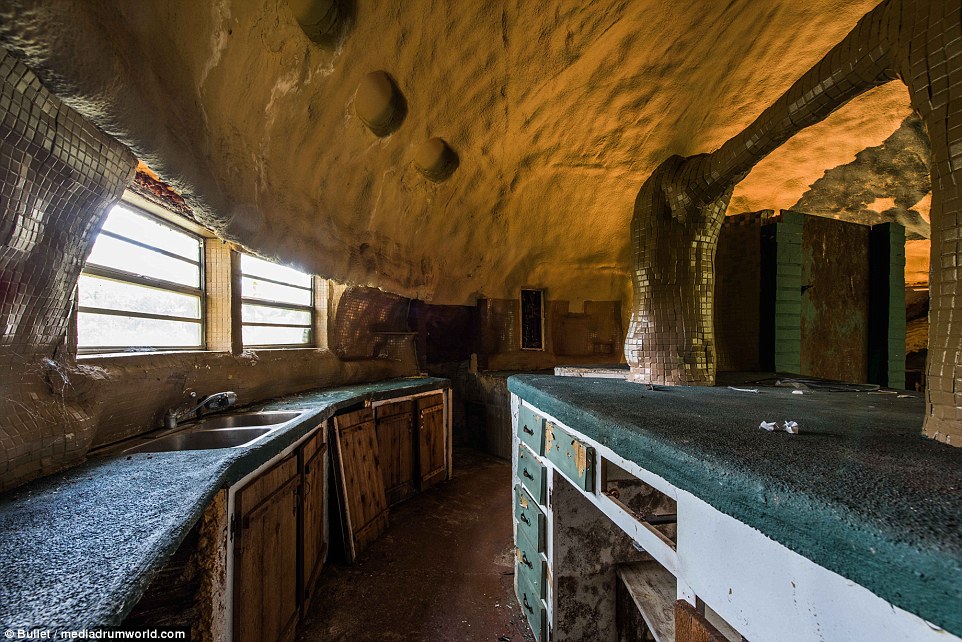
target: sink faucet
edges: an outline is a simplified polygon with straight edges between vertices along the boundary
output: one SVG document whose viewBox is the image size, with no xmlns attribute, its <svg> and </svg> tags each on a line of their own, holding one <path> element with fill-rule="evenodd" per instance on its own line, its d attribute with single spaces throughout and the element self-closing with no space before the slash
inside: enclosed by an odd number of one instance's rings
<svg viewBox="0 0 962 642">
<path fill-rule="evenodd" d="M 167 410 L 164 417 L 164 427 L 169 429 L 176 428 L 179 422 L 192 415 L 199 420 L 204 414 L 224 410 L 230 407 L 236 403 L 237 397 L 235 392 L 231 391 L 215 393 L 203 398 L 197 405 L 189 410 L 183 411 L 178 411 L 177 407 Z M 196 398 L 196 393 L 191 393 L 191 398 Z"/>
</svg>

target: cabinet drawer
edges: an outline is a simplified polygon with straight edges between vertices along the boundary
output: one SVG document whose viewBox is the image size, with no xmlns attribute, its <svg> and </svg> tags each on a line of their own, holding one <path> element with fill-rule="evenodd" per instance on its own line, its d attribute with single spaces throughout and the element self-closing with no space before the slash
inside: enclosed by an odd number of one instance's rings
<svg viewBox="0 0 962 642">
<path fill-rule="evenodd" d="M 594 449 L 575 438 L 567 431 L 554 423 L 548 422 L 544 430 L 545 456 L 567 477 L 576 485 L 588 492 L 594 492 L 596 454 Z"/>
<path fill-rule="evenodd" d="M 517 597 L 523 612 L 534 634 L 536 640 L 542 642 L 546 639 L 545 632 L 547 631 L 546 610 L 544 604 L 538 596 L 534 588 L 522 579 L 521 576 L 516 575 L 516 579 Z"/>
<path fill-rule="evenodd" d="M 518 445 L 518 465 L 517 472 L 519 479 L 539 505 L 545 505 L 546 501 L 546 469 L 531 453 L 525 445 Z"/>
<path fill-rule="evenodd" d="M 517 519 L 519 536 L 526 537 L 530 542 L 534 543 L 538 552 L 543 552 L 545 548 L 545 516 L 527 492 L 518 484 L 516 488 L 516 499 L 515 514 Z"/>
<path fill-rule="evenodd" d="M 546 593 L 545 587 L 547 574 L 546 564 L 537 550 L 537 546 L 526 537 L 522 535 L 516 538 L 515 555 L 516 574 L 532 586 L 536 596 L 540 599 L 544 597 Z"/>
<path fill-rule="evenodd" d="M 517 431 L 519 438 L 533 450 L 536 454 L 540 455 L 544 454 L 544 418 L 522 404 L 519 409 L 518 426 Z"/>
</svg>

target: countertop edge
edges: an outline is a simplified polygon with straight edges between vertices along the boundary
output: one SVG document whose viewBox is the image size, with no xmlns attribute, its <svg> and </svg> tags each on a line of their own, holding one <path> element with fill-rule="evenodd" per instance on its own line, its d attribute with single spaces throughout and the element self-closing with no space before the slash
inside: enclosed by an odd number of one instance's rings
<svg viewBox="0 0 962 642">
<path fill-rule="evenodd" d="M 30 505 L 53 500 L 53 496 L 68 493 L 100 472 L 97 468 L 118 466 L 123 470 L 111 473 L 121 479 L 121 475 L 139 473 L 138 466 L 147 461 L 158 468 L 164 461 L 197 462 L 209 476 L 190 498 L 180 497 L 182 515 L 165 521 L 166 528 L 152 534 L 157 542 L 136 548 L 124 568 L 124 577 L 103 578 L 108 585 L 97 586 L 97 592 L 86 591 L 79 598 L 100 598 L 58 601 L 57 605 L 80 603 L 84 607 L 73 614 L 69 606 L 59 610 L 43 599 L 25 609 L 27 600 L 19 599 L 17 609 L 3 609 L 7 599 L 0 599 L 0 623 L 6 628 L 48 628 L 62 630 L 118 626 L 132 610 L 163 566 L 179 547 L 217 493 L 232 486 L 274 458 L 317 426 L 346 407 L 447 389 L 451 382 L 441 377 L 395 379 L 333 388 L 321 388 L 254 404 L 255 409 L 302 409 L 310 411 L 266 440 L 251 447 L 210 451 L 183 451 L 161 457 L 157 454 L 117 455 L 93 458 L 77 467 L 43 478 L 12 491 L 0 500 L 0 549 L 11 551 L 4 539 L 18 535 L 16 515 L 30 514 Z M 16 595 L 23 573 L 56 576 L 60 568 L 36 568 L 31 562 L 13 557 L 18 564 L 0 563 L 0 598 Z M 117 517 L 135 522 L 140 515 L 125 514 Z M 102 478 L 96 483 L 110 483 L 110 479 Z M 14 519 L 3 520 L 10 513 Z"/>
<path fill-rule="evenodd" d="M 644 462 L 627 455 L 630 460 L 710 505 L 717 510 L 744 523 L 793 551 L 823 567 L 861 585 L 879 597 L 956 635 L 962 635 L 962 609 L 951 607 L 962 602 L 962 567 L 945 564 L 949 559 L 930 550 L 918 550 L 892 539 L 889 534 L 873 527 L 854 528 L 858 515 L 845 508 L 801 492 L 781 493 L 777 512 L 768 509 L 761 496 L 773 490 L 757 478 L 750 478 L 728 468 L 724 484 L 704 484 L 703 475 L 686 474 L 684 470 L 696 467 L 725 468 L 724 462 L 694 458 L 676 445 L 611 422 L 606 423 L 572 403 L 539 388 L 534 375 L 517 375 L 508 378 L 508 390 L 577 431 L 619 452 L 619 442 L 629 438 L 651 449 L 652 457 Z M 777 516 L 795 512 L 817 516 L 826 528 L 811 526 L 803 529 Z M 586 417 L 593 421 L 590 431 L 579 430 L 579 425 Z M 833 534 L 831 547 L 825 545 L 826 533 Z"/>
</svg>

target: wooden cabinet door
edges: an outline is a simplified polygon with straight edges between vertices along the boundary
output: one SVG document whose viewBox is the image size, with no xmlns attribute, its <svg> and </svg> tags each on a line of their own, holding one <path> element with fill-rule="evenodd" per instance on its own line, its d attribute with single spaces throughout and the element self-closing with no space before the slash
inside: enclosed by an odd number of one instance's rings
<svg viewBox="0 0 962 642">
<path fill-rule="evenodd" d="M 345 542 L 349 560 L 353 561 L 357 555 L 380 535 L 388 526 L 388 511 L 378 454 L 378 445 L 373 412 L 369 407 L 358 411 L 339 415 L 334 418 L 336 480 L 344 514 Z"/>
<path fill-rule="evenodd" d="M 238 493 L 235 504 L 238 526 L 235 533 L 234 624 L 234 640 L 238 642 L 260 642 L 264 640 L 292 641 L 298 616 L 297 577 L 297 513 L 300 478 L 296 456 L 291 455 L 252 481 Z"/>
<path fill-rule="evenodd" d="M 729 639 L 707 620 L 705 616 L 685 600 L 677 600 L 675 604 L 675 641 L 680 642 L 728 642 Z"/>
<path fill-rule="evenodd" d="M 420 488 L 424 490 L 443 480 L 446 476 L 446 449 L 443 395 L 437 394 L 418 399 L 418 428 Z"/>
<path fill-rule="evenodd" d="M 394 505 L 415 493 L 414 446 L 413 402 L 409 400 L 379 406 L 376 410 L 376 427 L 380 464 L 388 505 Z"/>
<path fill-rule="evenodd" d="M 326 522 L 326 493 L 327 463 L 326 423 L 300 447 L 298 454 L 302 472 L 302 501 L 300 515 L 300 528 L 301 534 L 299 576 L 300 596 L 303 601 L 309 600 L 318 577 L 324 565 L 328 549 Z"/>
</svg>

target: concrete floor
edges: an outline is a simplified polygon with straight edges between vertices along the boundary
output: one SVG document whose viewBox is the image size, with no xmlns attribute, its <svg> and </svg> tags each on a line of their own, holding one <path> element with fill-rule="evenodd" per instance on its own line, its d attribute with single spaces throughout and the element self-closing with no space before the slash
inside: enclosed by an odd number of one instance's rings
<svg viewBox="0 0 962 642">
<path fill-rule="evenodd" d="M 500 642 L 533 640 L 513 592 L 513 562 L 510 463 L 468 449 L 454 451 L 455 478 L 391 508 L 389 529 L 350 566 L 333 558 L 325 568 L 311 606 L 298 632 L 299 642 L 476 641 Z"/>
</svg>

